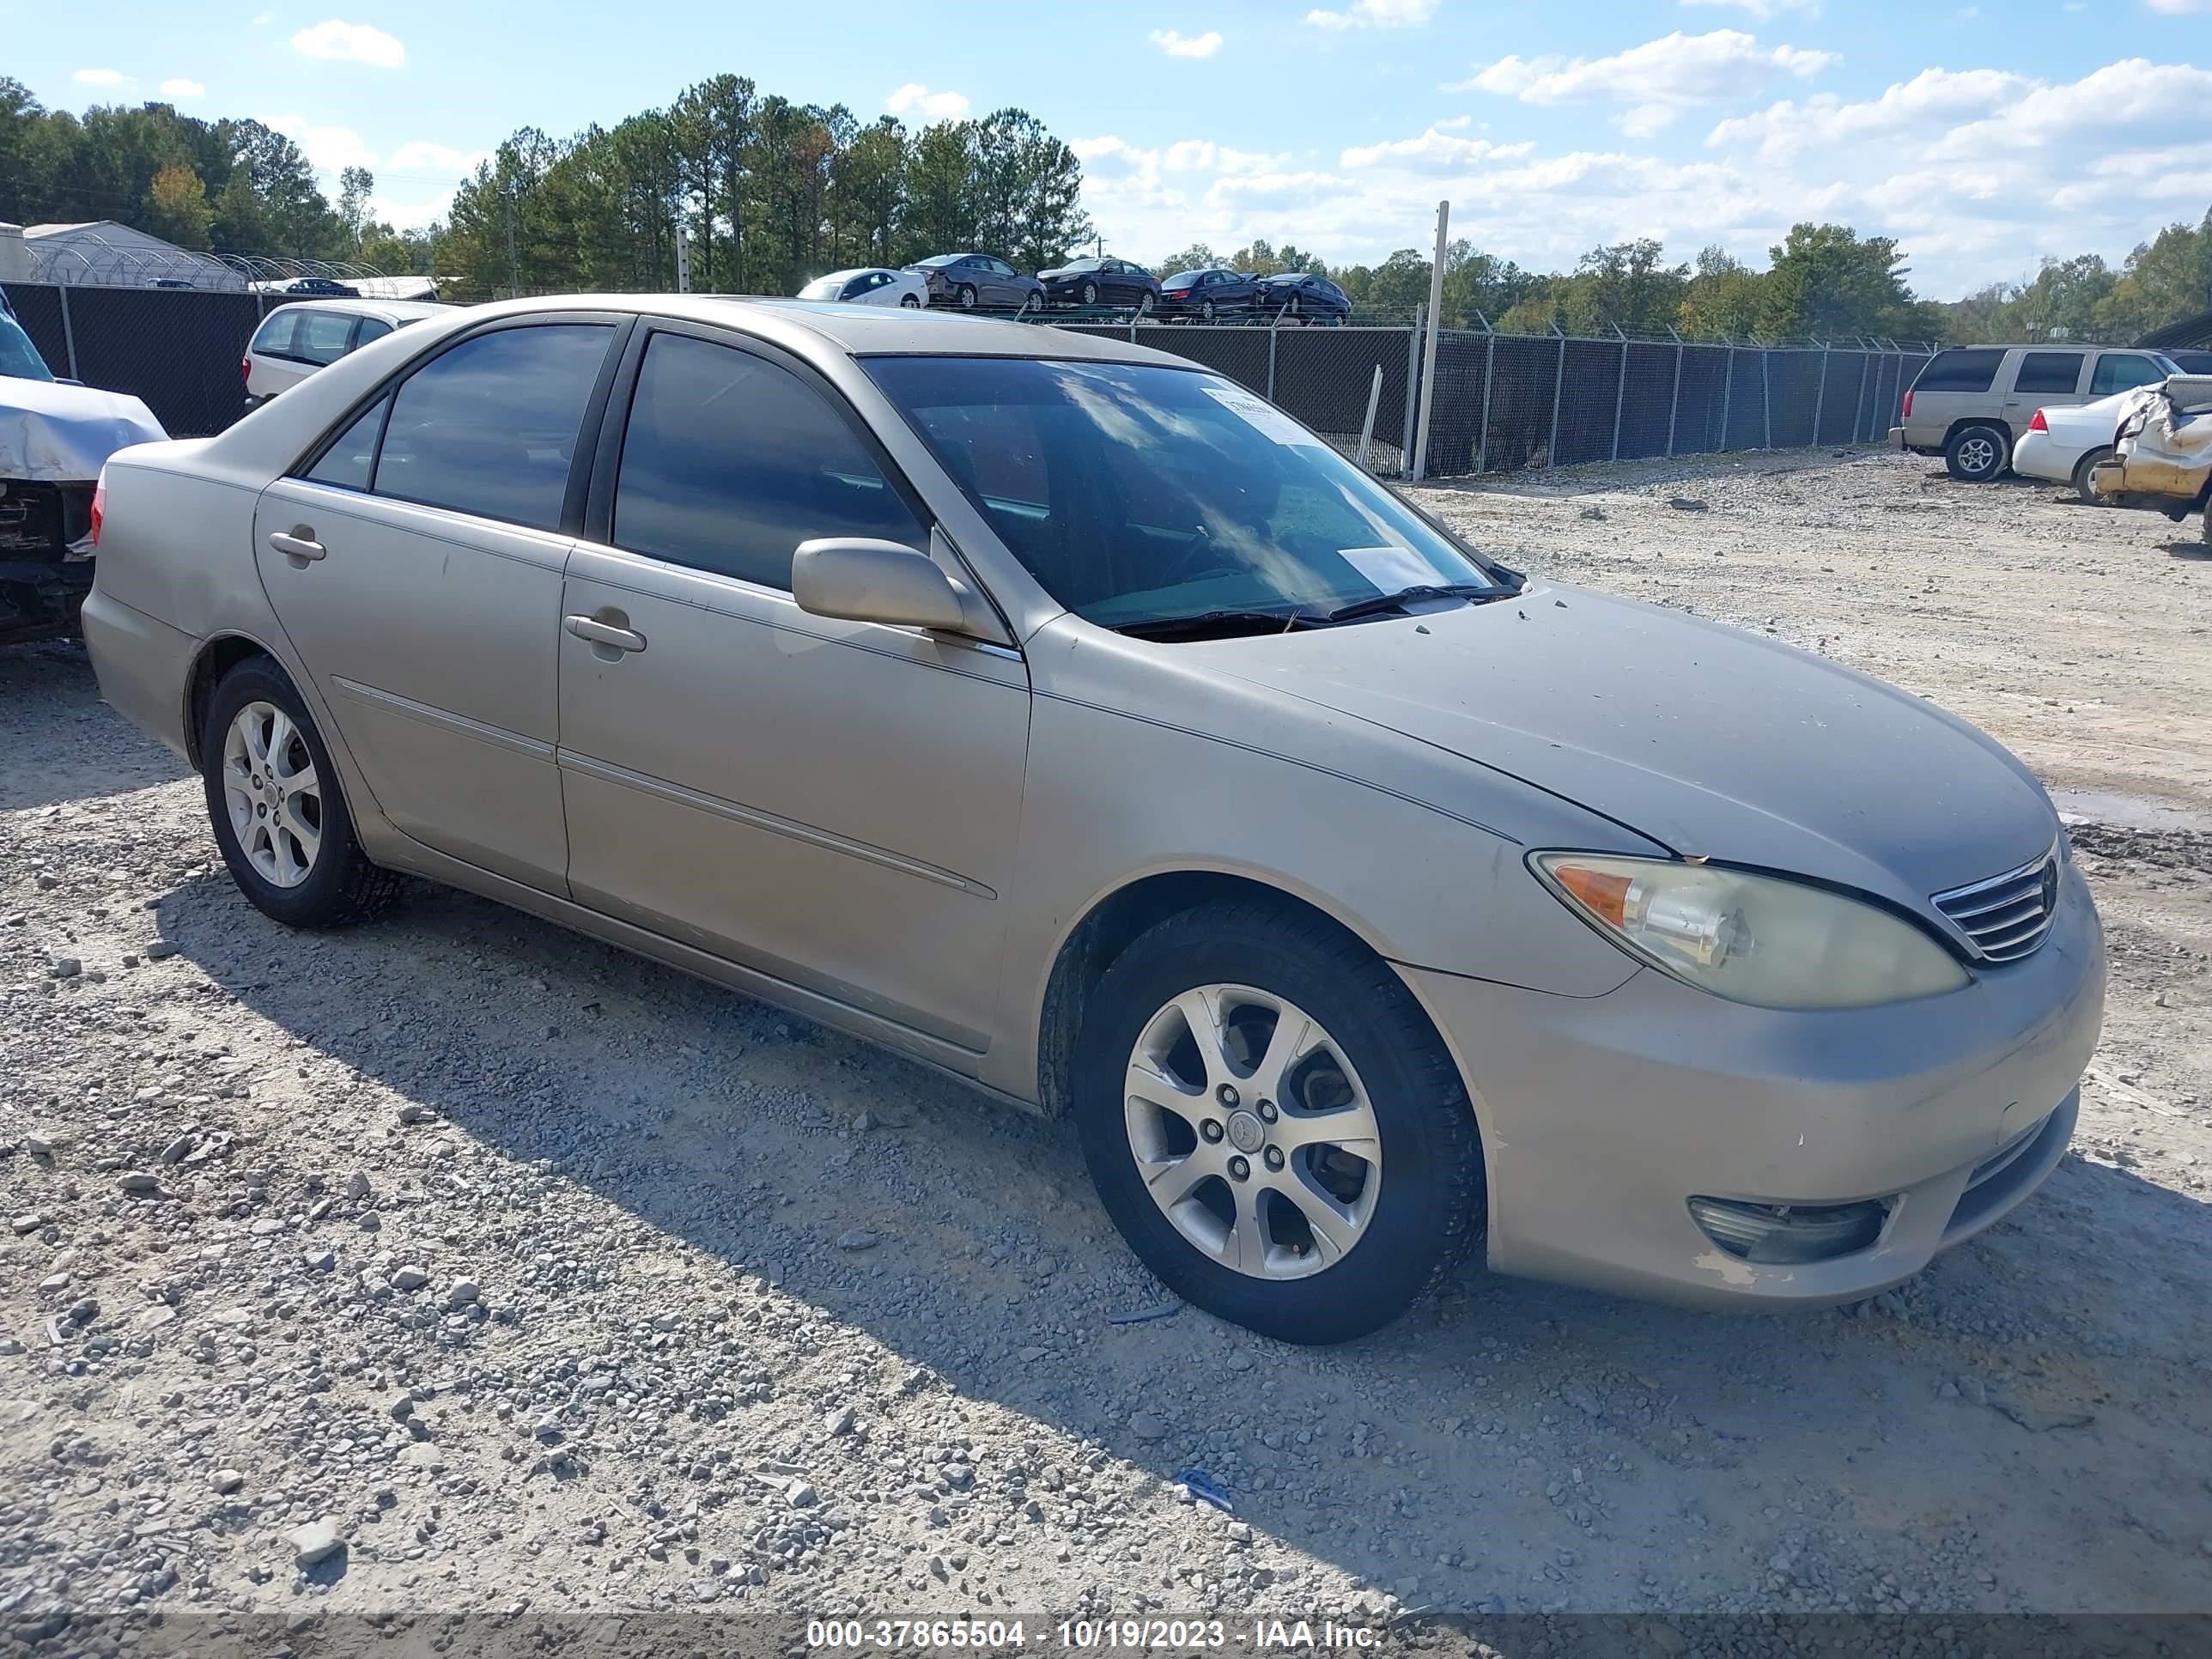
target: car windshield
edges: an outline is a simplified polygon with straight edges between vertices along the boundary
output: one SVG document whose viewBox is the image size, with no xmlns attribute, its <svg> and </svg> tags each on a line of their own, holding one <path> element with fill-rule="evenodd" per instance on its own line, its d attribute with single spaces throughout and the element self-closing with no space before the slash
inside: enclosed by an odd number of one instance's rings
<svg viewBox="0 0 2212 1659">
<path fill-rule="evenodd" d="M 1222 612 L 1282 617 L 1285 627 L 1413 586 L 1508 592 L 1515 584 L 1256 394 L 1213 374 L 1164 367 L 1015 359 L 902 357 L 868 360 L 866 367 L 1009 547 L 1057 602 L 1099 625 L 1121 629 Z"/>
<path fill-rule="evenodd" d="M 1189 270 L 1177 273 L 1165 279 L 1164 286 L 1171 287 L 1182 287 L 1193 284 L 1206 273 L 1202 270 Z"/>
<path fill-rule="evenodd" d="M 799 290 L 797 297 L 804 301 L 836 300 L 847 278 L 846 274 L 841 273 L 820 278 L 805 286 Z"/>
<path fill-rule="evenodd" d="M 0 375 L 49 382 L 56 379 L 24 331 L 11 317 L 0 313 Z"/>
<path fill-rule="evenodd" d="M 958 255 L 932 256 L 916 262 L 914 269 L 937 269 L 947 267 L 957 263 L 967 256 Z"/>
<path fill-rule="evenodd" d="M 1103 261 L 1096 258 L 1086 258 L 1070 262 L 1061 269 L 1072 272 L 1084 272 L 1098 270 L 1103 268 Z"/>
</svg>

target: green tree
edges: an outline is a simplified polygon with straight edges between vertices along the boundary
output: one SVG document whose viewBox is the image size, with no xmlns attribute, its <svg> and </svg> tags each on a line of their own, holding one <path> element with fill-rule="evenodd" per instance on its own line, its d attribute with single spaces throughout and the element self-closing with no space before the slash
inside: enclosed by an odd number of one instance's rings
<svg viewBox="0 0 2212 1659">
<path fill-rule="evenodd" d="M 2106 338 L 2130 342 L 2145 333 L 2212 307 L 2212 209 L 2209 211 L 2194 228 L 2185 223 L 2168 224 L 2155 238 L 2133 250 L 2110 291 L 2095 307 L 2096 323 Z"/>
<path fill-rule="evenodd" d="M 1679 304 L 1674 325 L 1685 337 L 1704 339 L 1735 339 L 1753 334 L 1765 311 L 1764 274 L 1754 272 L 1717 245 L 1701 250 Z"/>
<path fill-rule="evenodd" d="M 209 248 L 213 211 L 206 198 L 204 185 L 198 173 L 187 167 L 173 164 L 159 170 L 150 180 L 144 228 L 183 248 L 202 250 Z"/>
<path fill-rule="evenodd" d="M 1771 250 L 1772 265 L 1764 283 L 1759 331 L 1764 337 L 1833 339 L 1845 337 L 1932 337 L 1942 330 L 1941 313 L 1917 301 L 1905 280 L 1910 271 L 1894 239 L 1878 236 L 1860 239 L 1849 226 L 1804 223 L 1793 226 L 1784 244 Z"/>
</svg>

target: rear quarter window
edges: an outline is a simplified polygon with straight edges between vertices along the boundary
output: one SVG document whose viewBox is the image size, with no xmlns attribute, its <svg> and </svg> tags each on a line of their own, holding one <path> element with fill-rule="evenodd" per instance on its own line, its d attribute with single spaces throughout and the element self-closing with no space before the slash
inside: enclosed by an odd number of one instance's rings
<svg viewBox="0 0 2212 1659">
<path fill-rule="evenodd" d="M 2003 349 L 1946 349 L 1930 361 L 1914 384 L 1915 392 L 1987 392 L 1991 387 L 2005 355 Z"/>
<path fill-rule="evenodd" d="M 2014 388 L 2021 392 L 2073 393 L 2079 384 L 2082 355 L 2077 352 L 2031 352 L 2024 354 Z"/>
</svg>

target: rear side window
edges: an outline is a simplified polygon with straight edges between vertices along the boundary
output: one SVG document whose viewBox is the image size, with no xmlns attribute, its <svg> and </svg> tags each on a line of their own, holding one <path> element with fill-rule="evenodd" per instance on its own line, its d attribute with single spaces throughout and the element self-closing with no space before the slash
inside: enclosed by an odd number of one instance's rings
<svg viewBox="0 0 2212 1659">
<path fill-rule="evenodd" d="M 924 549 L 927 532 L 884 476 L 859 438 L 823 396 L 788 370 L 750 353 L 679 335 L 662 333 L 648 344 L 629 412 L 614 497 L 611 538 L 618 548 L 788 591 L 793 551 L 802 541 L 825 537 L 873 538 Z"/>
<path fill-rule="evenodd" d="M 1990 391 L 2004 356 L 2002 349 L 1949 349 L 1936 355 L 1915 381 L 1913 390 L 1922 392 L 1984 392 Z"/>
<path fill-rule="evenodd" d="M 360 320 L 355 341 L 355 349 L 358 349 L 381 337 L 392 331 L 392 325 L 380 319 L 363 317 Z"/>
<path fill-rule="evenodd" d="M 2165 370 L 2152 358 L 2141 353 L 2107 353 L 2101 356 L 2094 372 L 2091 391 L 2097 395 L 2109 395 L 2166 379 Z"/>
<path fill-rule="evenodd" d="M 322 367 L 338 360 L 352 348 L 350 343 L 356 317 L 348 313 L 316 309 L 302 313 L 294 349 L 295 357 Z"/>
<path fill-rule="evenodd" d="M 375 465 L 377 445 L 390 398 L 379 400 L 346 430 L 306 475 L 312 481 L 364 491 L 370 488 Z"/>
<path fill-rule="evenodd" d="M 2014 388 L 2021 392 L 2069 393 L 2075 392 L 2079 383 L 2082 356 L 2077 352 L 2031 352 L 2024 354 Z"/>
<path fill-rule="evenodd" d="M 295 310 L 281 310 L 266 319 L 252 337 L 249 349 L 266 356 L 289 357 L 293 355 L 295 340 L 301 313 Z"/>
<path fill-rule="evenodd" d="M 394 398 L 374 474 L 374 493 L 541 529 L 557 528 L 584 411 L 614 331 L 605 324 L 512 327 L 475 337 L 440 355 L 402 384 Z"/>
</svg>

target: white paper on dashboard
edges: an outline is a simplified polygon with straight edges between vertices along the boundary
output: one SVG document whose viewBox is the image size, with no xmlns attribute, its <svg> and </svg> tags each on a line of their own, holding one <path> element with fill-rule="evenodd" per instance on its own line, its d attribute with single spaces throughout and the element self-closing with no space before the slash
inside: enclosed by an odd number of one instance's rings
<svg viewBox="0 0 2212 1659">
<path fill-rule="evenodd" d="M 1420 556 L 1407 549 L 1393 545 L 1338 550 L 1340 556 L 1382 592 L 1395 592 L 1409 586 L 1439 582 L 1438 574 Z"/>
<path fill-rule="evenodd" d="M 1287 446 L 1320 446 L 1322 441 L 1255 393 L 1232 387 L 1206 386 L 1207 394 L 1277 443 Z"/>
</svg>

